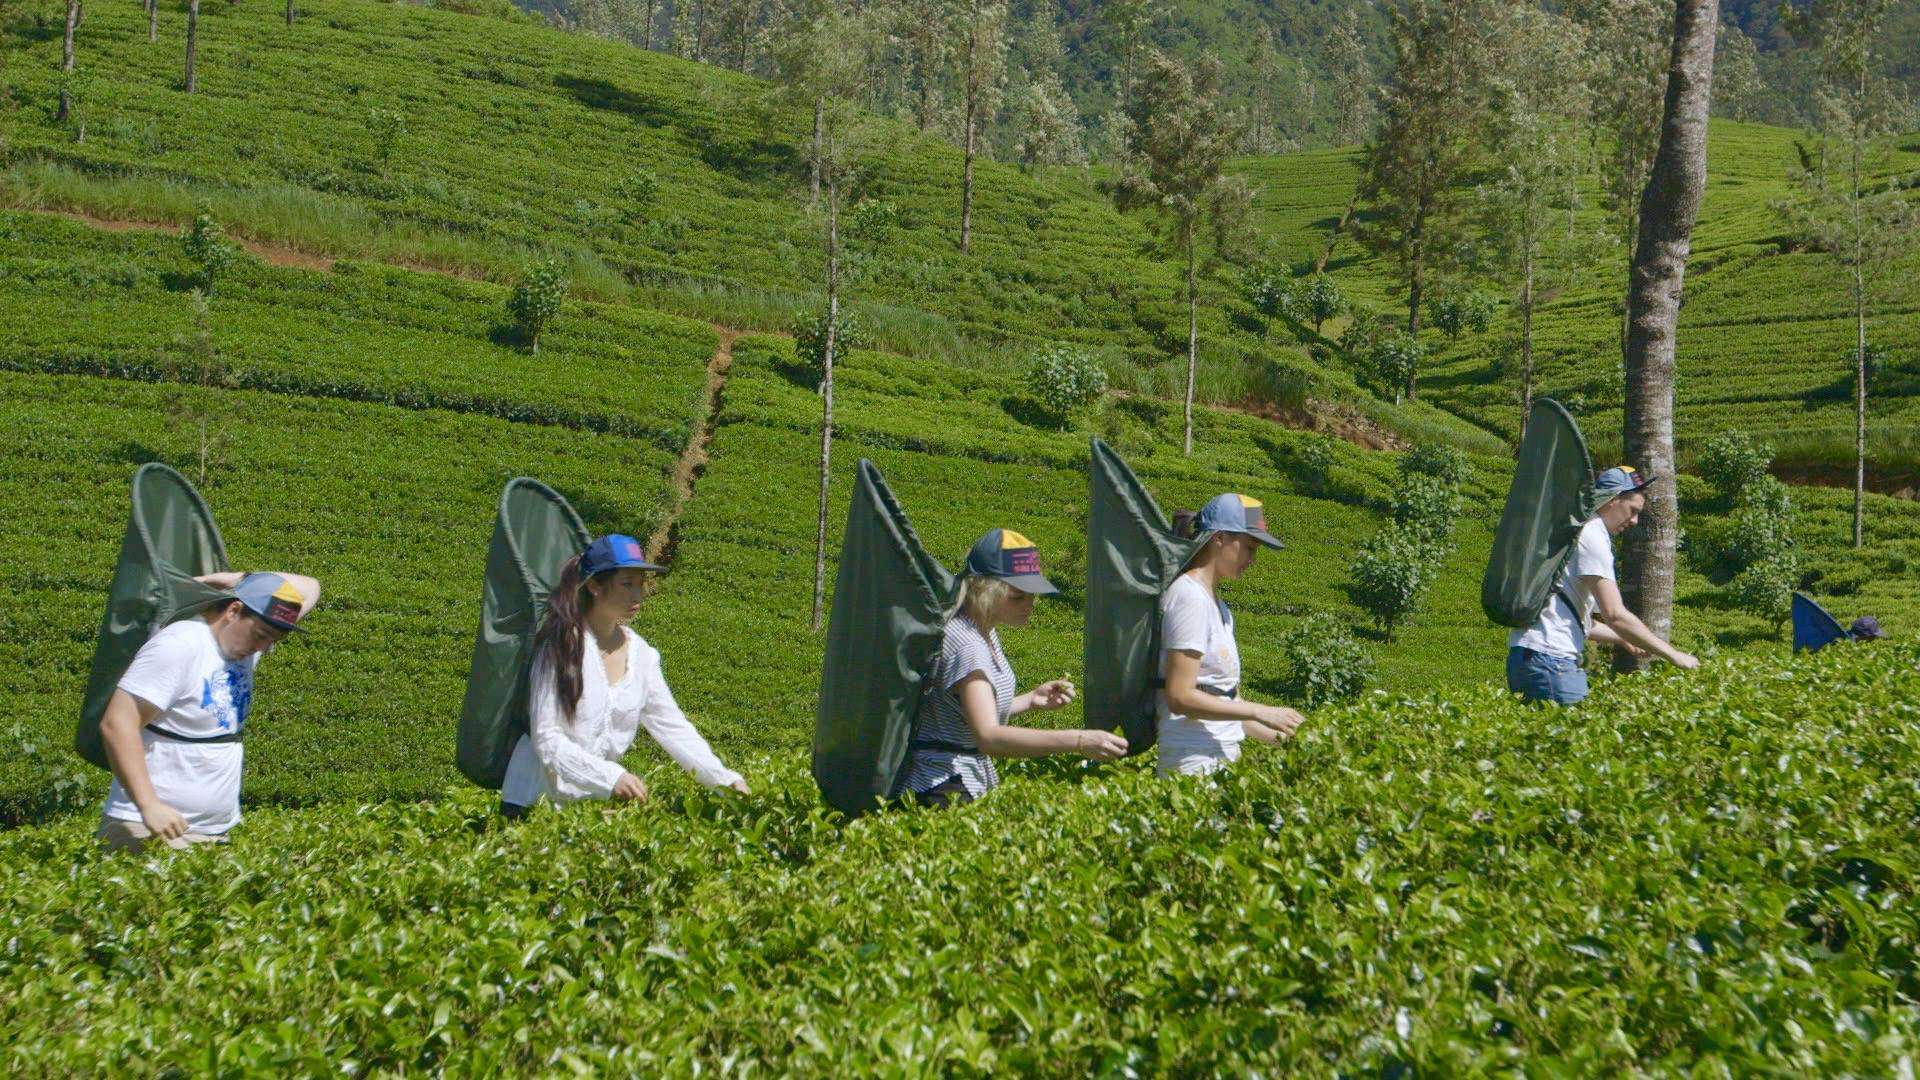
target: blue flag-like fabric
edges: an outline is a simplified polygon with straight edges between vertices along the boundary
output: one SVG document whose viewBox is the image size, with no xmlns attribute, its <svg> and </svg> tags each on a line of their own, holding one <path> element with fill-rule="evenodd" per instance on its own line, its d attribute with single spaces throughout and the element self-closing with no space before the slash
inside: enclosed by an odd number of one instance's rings
<svg viewBox="0 0 1920 1080">
<path fill-rule="evenodd" d="M 1835 641 L 1847 639 L 1849 635 L 1835 618 L 1811 598 L 1797 592 L 1792 596 L 1791 613 L 1793 628 L 1793 648 L 1796 653 L 1803 650 L 1815 651 Z"/>
</svg>

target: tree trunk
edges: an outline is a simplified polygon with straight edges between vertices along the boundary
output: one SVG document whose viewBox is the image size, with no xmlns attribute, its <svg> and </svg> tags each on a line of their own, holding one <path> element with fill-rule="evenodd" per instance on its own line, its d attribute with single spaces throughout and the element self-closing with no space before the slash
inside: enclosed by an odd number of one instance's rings
<svg viewBox="0 0 1920 1080">
<path fill-rule="evenodd" d="M 810 184 L 810 208 L 817 205 L 820 196 L 824 134 L 824 98 L 817 96 L 814 105 L 814 118 L 813 147 Z"/>
<path fill-rule="evenodd" d="M 148 28 L 148 43 L 157 43 L 157 22 L 158 0 L 147 0 Z"/>
<path fill-rule="evenodd" d="M 657 0 L 647 0 L 642 40 L 640 44 L 643 49 L 651 49 L 652 47 Z"/>
<path fill-rule="evenodd" d="M 1411 271 L 1409 276 L 1408 333 L 1410 337 L 1417 337 L 1420 328 L 1419 315 L 1424 283 L 1424 255 L 1416 248 L 1411 264 Z M 1404 395 L 1406 400 L 1411 401 L 1417 399 L 1417 370 L 1409 370 L 1405 380 Z"/>
<path fill-rule="evenodd" d="M 196 92 L 196 82 L 195 63 L 197 47 L 197 24 L 200 0 L 188 0 L 188 11 L 184 79 L 184 91 L 190 95 Z"/>
<path fill-rule="evenodd" d="M 1673 404 L 1676 332 L 1691 235 L 1705 186 L 1714 43 L 1718 17 L 1718 0 L 1676 0 L 1676 17 L 1659 148 L 1641 201 L 1629 307 L 1631 331 L 1625 357 L 1626 400 L 1623 430 L 1626 458 L 1653 479 L 1639 527 L 1625 535 L 1621 589 L 1628 605 L 1658 636 L 1671 636 L 1678 521 L 1673 449 Z M 1615 650 L 1615 670 L 1634 671 L 1643 664 L 1624 650 Z"/>
<path fill-rule="evenodd" d="M 285 22 L 288 27 L 293 27 L 295 20 L 295 0 L 287 0 L 285 11 Z"/>
<path fill-rule="evenodd" d="M 1855 373 L 1856 467 L 1853 512 L 1853 546 L 1857 549 L 1864 545 L 1864 500 L 1866 453 L 1867 352 L 1865 294 L 1863 272 L 1857 257 L 1854 268 L 1854 296 L 1856 312 L 1856 369 Z"/>
<path fill-rule="evenodd" d="M 1359 196 L 1359 186 L 1356 185 L 1341 215 L 1331 231 L 1324 248 L 1313 267 L 1313 274 L 1322 274 L 1335 249 L 1338 239 L 1349 222 L 1356 207 Z"/>
<path fill-rule="evenodd" d="M 694 0 L 695 24 L 692 59 L 696 62 L 704 62 L 704 38 L 705 4 L 704 0 Z"/>
<path fill-rule="evenodd" d="M 1186 272 L 1185 277 L 1189 312 L 1188 365 L 1183 412 L 1184 421 L 1183 454 L 1190 457 L 1193 446 L 1193 407 L 1197 377 L 1197 323 L 1196 248 L 1195 225 L 1190 223 L 1183 226 L 1186 255 Z"/>
<path fill-rule="evenodd" d="M 838 288 L 839 273 L 837 235 L 837 176 L 829 176 L 828 202 L 827 265 L 828 275 L 827 300 L 827 322 L 823 359 L 822 399 L 823 417 L 822 421 L 812 628 L 817 632 L 823 628 L 825 571 L 830 483 L 830 463 L 833 427 L 833 369 L 837 344 Z"/>
<path fill-rule="evenodd" d="M 71 102 L 66 77 L 71 75 L 75 66 L 75 35 L 80 19 L 81 5 L 80 0 L 67 0 L 62 63 L 63 80 L 60 89 L 56 117 L 56 122 L 63 122 L 68 119 L 71 109 Z"/>
<path fill-rule="evenodd" d="M 1524 441 L 1533 401 L 1533 373 L 1534 361 L 1533 338 L 1534 278 L 1534 259 L 1530 252 L 1523 256 L 1523 277 L 1521 303 L 1522 323 L 1521 351 L 1522 355 L 1522 402 L 1520 440 Z"/>
<path fill-rule="evenodd" d="M 977 27 L 970 27 L 969 31 L 965 85 L 964 151 L 961 230 L 960 237 L 960 250 L 964 255 L 970 251 L 970 239 L 977 115 L 979 91 L 976 69 Z"/>
</svg>

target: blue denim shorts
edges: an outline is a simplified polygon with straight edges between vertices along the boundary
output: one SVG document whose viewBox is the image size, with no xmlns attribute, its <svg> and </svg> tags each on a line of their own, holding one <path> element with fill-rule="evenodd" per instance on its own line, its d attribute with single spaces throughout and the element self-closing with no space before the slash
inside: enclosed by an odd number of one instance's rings
<svg viewBox="0 0 1920 1080">
<path fill-rule="evenodd" d="M 1585 672 L 1577 660 L 1553 656 L 1515 645 L 1509 651 L 1506 670 L 1508 689 L 1531 702 L 1550 702 L 1563 705 L 1579 703 L 1588 696 L 1588 680 Z"/>
</svg>

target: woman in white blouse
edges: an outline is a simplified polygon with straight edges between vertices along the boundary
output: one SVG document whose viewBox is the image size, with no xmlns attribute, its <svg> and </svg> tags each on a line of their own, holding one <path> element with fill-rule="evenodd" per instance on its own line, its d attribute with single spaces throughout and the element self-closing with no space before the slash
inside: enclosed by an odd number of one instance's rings
<svg viewBox="0 0 1920 1080">
<path fill-rule="evenodd" d="M 587 798 L 641 800 L 647 797 L 646 784 L 620 763 L 642 726 L 676 762 L 707 786 L 749 791 L 742 777 L 722 763 L 676 703 L 663 677 L 659 653 L 626 625 L 639 610 L 647 572 L 663 569 L 646 561 L 637 540 L 616 533 L 594 541 L 582 555 L 567 560 L 550 599 L 546 617 L 537 634 L 529 695 L 530 734 L 517 743 L 502 788 L 502 811 L 517 817 L 542 798 L 561 804 Z"/>
</svg>

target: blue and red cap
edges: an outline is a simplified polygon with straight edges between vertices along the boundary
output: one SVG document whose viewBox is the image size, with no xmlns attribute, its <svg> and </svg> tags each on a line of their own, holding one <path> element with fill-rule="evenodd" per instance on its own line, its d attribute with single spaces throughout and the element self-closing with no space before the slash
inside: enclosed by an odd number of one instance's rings
<svg viewBox="0 0 1920 1080">
<path fill-rule="evenodd" d="M 1603 503 L 1617 497 L 1644 490 L 1652 482 L 1652 478 L 1629 465 L 1620 465 L 1601 472 L 1595 482 L 1595 492 Z"/>
<path fill-rule="evenodd" d="M 303 629 L 297 625 L 306 597 L 281 575 L 269 572 L 256 572 L 245 575 L 233 589 L 233 594 L 249 612 L 274 628 L 284 631 L 299 631 Z"/>
<path fill-rule="evenodd" d="M 1060 591 L 1042 574 L 1037 548 L 1028 538 L 1011 530 L 996 528 L 985 534 L 972 548 L 966 561 L 967 574 L 1001 579 L 1023 592 L 1034 595 L 1053 595 Z"/>
<path fill-rule="evenodd" d="M 1284 548 L 1284 544 L 1267 530 L 1263 504 L 1258 500 L 1236 493 L 1226 493 L 1209 500 L 1202 508 L 1196 518 L 1197 533 L 1224 532 L 1246 534 L 1267 547 L 1277 549 Z"/>
<path fill-rule="evenodd" d="M 631 536 L 623 534 L 612 534 L 595 539 L 580 557 L 579 572 L 583 580 L 608 571 L 624 568 L 633 568 L 663 573 L 665 568 L 648 561 L 639 542 Z"/>
</svg>

